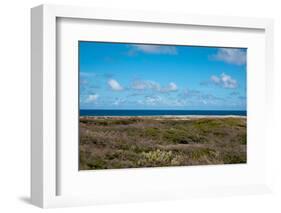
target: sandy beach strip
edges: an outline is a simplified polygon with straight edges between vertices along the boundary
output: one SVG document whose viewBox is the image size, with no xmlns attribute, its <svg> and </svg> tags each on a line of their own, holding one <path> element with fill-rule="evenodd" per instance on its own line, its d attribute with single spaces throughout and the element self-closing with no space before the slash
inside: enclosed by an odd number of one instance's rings
<svg viewBox="0 0 281 213">
<path fill-rule="evenodd" d="M 216 119 L 235 118 L 246 119 L 247 116 L 237 115 L 157 115 L 153 116 L 80 116 L 80 118 L 95 119 L 132 119 L 136 118 L 141 119 L 148 119 L 163 120 L 167 119 L 168 120 L 184 120 L 203 119 L 208 119 L 206 118 L 213 119 L 211 118 Z"/>
</svg>

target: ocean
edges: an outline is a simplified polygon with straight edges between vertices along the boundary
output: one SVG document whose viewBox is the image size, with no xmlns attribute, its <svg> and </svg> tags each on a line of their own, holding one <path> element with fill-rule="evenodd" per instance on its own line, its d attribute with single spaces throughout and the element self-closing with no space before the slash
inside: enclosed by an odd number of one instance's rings
<svg viewBox="0 0 281 213">
<path fill-rule="evenodd" d="M 187 115 L 194 116 L 201 116 L 199 115 L 206 116 L 246 116 L 248 112 L 244 111 L 232 110 L 133 110 L 129 110 L 97 109 L 84 109 L 80 110 L 80 116 L 189 116 Z"/>
</svg>

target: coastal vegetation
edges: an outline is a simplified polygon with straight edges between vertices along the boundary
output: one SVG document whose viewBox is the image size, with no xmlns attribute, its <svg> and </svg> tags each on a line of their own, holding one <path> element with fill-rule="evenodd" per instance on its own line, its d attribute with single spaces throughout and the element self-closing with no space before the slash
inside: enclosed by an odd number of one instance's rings
<svg viewBox="0 0 281 213">
<path fill-rule="evenodd" d="M 80 170 L 130 168 L 179 166 L 202 165 L 229 164 L 246 163 L 247 158 L 246 151 L 247 142 L 246 129 L 246 117 L 167 117 L 163 116 L 147 117 L 143 116 L 127 117 L 84 116 L 83 116 L 80 116 L 80 123 L 79 160 L 79 166 Z"/>
</svg>

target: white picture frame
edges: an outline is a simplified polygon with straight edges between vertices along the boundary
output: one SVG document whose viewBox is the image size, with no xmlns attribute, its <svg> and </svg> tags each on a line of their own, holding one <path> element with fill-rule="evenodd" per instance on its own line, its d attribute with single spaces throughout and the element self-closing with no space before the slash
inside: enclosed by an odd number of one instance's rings
<svg viewBox="0 0 281 213">
<path fill-rule="evenodd" d="M 263 177 L 258 179 L 251 184 L 242 181 L 231 184 L 226 183 L 200 187 L 200 183 L 193 183 L 194 187 L 186 186 L 180 188 L 175 185 L 165 186 L 161 183 L 150 191 L 145 188 L 143 192 L 134 189 L 132 185 L 128 185 L 128 190 L 120 191 L 103 188 L 97 190 L 95 195 L 91 195 L 82 190 L 80 194 L 61 194 L 59 188 L 62 180 L 60 176 L 63 164 L 59 164 L 60 154 L 58 150 L 58 133 L 57 129 L 58 115 L 58 97 L 57 93 L 60 82 L 57 77 L 58 62 L 57 57 L 58 44 L 57 40 L 58 32 L 58 22 L 59 18 L 67 19 L 113 21 L 118 21 L 120 26 L 124 22 L 151 24 L 165 26 L 197 26 L 203 28 L 222 28 L 227 31 L 238 30 L 256 30 L 263 33 L 262 42 L 264 41 L 264 51 L 261 55 L 264 66 L 261 70 L 261 76 L 265 75 L 265 79 L 259 78 L 266 86 L 260 91 L 264 93 L 265 100 L 259 97 L 263 103 L 259 110 L 263 107 L 268 113 L 258 119 L 258 121 L 264 121 L 265 129 L 261 136 L 265 139 L 261 147 L 268 147 L 270 143 L 270 137 L 273 101 L 272 93 L 273 89 L 273 21 L 269 19 L 206 16 L 196 15 L 158 13 L 139 11 L 128 11 L 67 6 L 42 5 L 31 9 L 31 30 L 32 82 L 31 95 L 32 99 L 31 108 L 31 197 L 32 203 L 43 208 L 69 206 L 98 204 L 102 203 L 133 202 L 148 200 L 160 200 L 204 196 L 246 194 L 270 192 L 270 161 L 265 161 L 261 169 L 257 170 Z M 107 179 L 119 174 L 119 178 L 131 178 L 136 174 L 145 176 L 146 180 L 158 175 L 164 177 L 168 170 L 176 173 L 175 178 L 186 175 L 187 168 L 183 167 L 176 170 L 172 168 L 166 169 L 151 169 L 147 172 L 143 170 L 125 170 L 121 173 L 117 171 L 107 173 Z M 245 168 L 229 167 L 225 170 L 221 170 L 218 172 L 241 172 Z M 200 167 L 187 170 L 195 178 Z M 269 154 L 261 149 L 259 155 L 263 155 L 263 159 L 268 159 Z M 87 180 L 97 173 L 85 174 Z M 205 172 L 216 173 L 212 168 L 207 168 Z M 73 189 L 69 188 L 69 191 L 78 189 L 73 181 Z M 101 182 L 105 176 L 99 174 Z"/>
</svg>

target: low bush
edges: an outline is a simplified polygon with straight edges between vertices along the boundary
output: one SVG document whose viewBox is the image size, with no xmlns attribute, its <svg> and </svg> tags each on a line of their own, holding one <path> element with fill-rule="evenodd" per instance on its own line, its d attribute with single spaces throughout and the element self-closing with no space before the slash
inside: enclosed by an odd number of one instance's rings
<svg viewBox="0 0 281 213">
<path fill-rule="evenodd" d="M 242 118 L 203 118 L 181 119 L 157 117 L 150 118 L 144 117 L 80 117 L 80 154 L 79 161 L 80 169 L 84 170 L 91 169 L 133 168 L 142 167 L 175 166 L 217 164 L 246 163 L 246 147 L 247 143 L 246 130 L 246 119 Z"/>
</svg>

